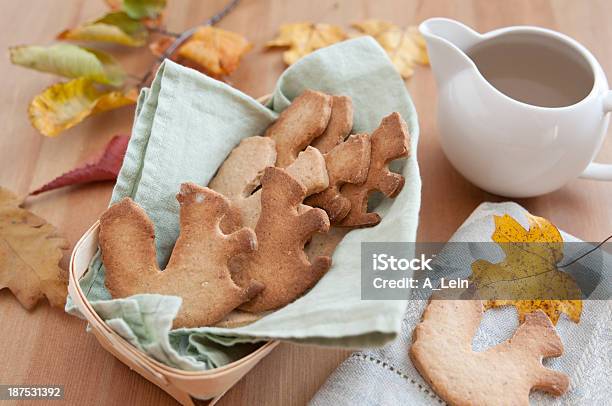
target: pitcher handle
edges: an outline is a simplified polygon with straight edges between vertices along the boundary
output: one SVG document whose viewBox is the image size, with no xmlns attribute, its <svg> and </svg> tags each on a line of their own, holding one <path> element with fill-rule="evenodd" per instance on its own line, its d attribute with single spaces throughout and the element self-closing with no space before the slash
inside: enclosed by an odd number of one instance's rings
<svg viewBox="0 0 612 406">
<path fill-rule="evenodd" d="M 612 164 L 603 164 L 599 163 L 591 162 L 580 176 L 581 178 L 608 181 L 612 181 Z M 609 90 L 603 98 L 603 109 L 606 114 L 612 112 L 612 90 Z"/>
</svg>

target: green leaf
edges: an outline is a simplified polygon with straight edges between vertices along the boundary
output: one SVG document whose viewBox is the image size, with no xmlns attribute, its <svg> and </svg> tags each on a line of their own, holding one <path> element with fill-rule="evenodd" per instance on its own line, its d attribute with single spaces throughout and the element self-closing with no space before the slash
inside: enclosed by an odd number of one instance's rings
<svg viewBox="0 0 612 406">
<path fill-rule="evenodd" d="M 47 47 L 41 46 L 19 46 L 9 48 L 11 63 L 44 72 L 47 72 L 70 78 L 85 77 L 100 83 L 116 86 L 122 85 L 125 78 L 125 72 L 119 63 L 109 54 L 99 51 L 68 44 L 58 44 Z"/>
<path fill-rule="evenodd" d="M 90 22 L 85 23 L 73 29 L 66 30 L 59 34 L 57 38 L 61 40 L 90 41 L 115 43 L 130 46 L 141 46 L 146 43 L 148 36 L 148 32 L 146 27 L 143 22 L 131 18 L 126 12 L 120 11 L 116 11 L 107 14 L 101 18 Z"/>
<path fill-rule="evenodd" d="M 166 5 L 166 0 L 123 0 L 122 8 L 130 17 L 135 19 L 148 18 L 155 18 L 162 12 Z"/>
<path fill-rule="evenodd" d="M 89 78 L 79 78 L 67 82 L 54 84 L 35 97 L 30 104 L 28 111 L 32 125 L 44 135 L 51 137 L 56 136 L 63 131 L 74 126 L 89 116 L 135 103 L 138 94 L 136 89 L 131 89 L 127 91 L 110 91 L 101 89 Z"/>
</svg>

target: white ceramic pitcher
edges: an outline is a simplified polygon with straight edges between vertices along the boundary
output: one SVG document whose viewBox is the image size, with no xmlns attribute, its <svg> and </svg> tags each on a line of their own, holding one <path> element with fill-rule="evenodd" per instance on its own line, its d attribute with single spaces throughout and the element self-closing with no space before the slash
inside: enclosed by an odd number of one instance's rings
<svg viewBox="0 0 612 406">
<path fill-rule="evenodd" d="M 492 193 L 512 197 L 529 197 L 543 194 L 556 190 L 575 177 L 612 181 L 612 165 L 593 163 L 593 159 L 600 148 L 608 128 L 609 114 L 612 109 L 612 95 L 604 72 L 592 54 L 576 41 L 562 34 L 542 28 L 523 26 L 503 28 L 482 35 L 458 22 L 443 18 L 433 18 L 423 22 L 419 28 L 426 41 L 432 69 L 438 85 L 438 122 L 443 150 L 458 171 L 479 187 Z M 585 89 L 583 98 L 570 105 L 559 107 L 544 107 L 519 101 L 503 93 L 486 79 L 467 53 L 487 41 L 504 42 L 505 36 L 520 36 L 521 41 L 536 42 L 563 52 L 576 63 L 584 65 L 586 71 L 591 77 L 592 86 Z"/>
</svg>

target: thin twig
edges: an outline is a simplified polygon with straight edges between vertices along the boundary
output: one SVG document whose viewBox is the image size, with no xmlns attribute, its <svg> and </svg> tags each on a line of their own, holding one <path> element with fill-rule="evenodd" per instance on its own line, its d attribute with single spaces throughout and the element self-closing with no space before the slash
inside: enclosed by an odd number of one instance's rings
<svg viewBox="0 0 612 406">
<path fill-rule="evenodd" d="M 181 33 L 156 61 L 142 78 L 138 84 L 139 88 L 145 85 L 159 64 L 161 64 L 165 59 L 170 57 L 178 48 L 181 45 L 194 34 L 199 27 L 213 25 L 220 21 L 224 17 L 238 4 L 240 0 L 231 0 L 222 10 L 199 25 L 193 27 Z"/>
<path fill-rule="evenodd" d="M 172 32 L 162 28 L 156 28 L 152 27 L 147 29 L 150 32 L 176 38 L 180 36 L 180 34 L 178 33 Z"/>
<path fill-rule="evenodd" d="M 611 239 L 612 239 L 612 235 L 610 235 L 596 246 L 589 250 L 583 254 L 572 260 L 568 263 L 561 265 L 556 266 L 559 268 L 563 268 L 573 264 L 587 255 L 601 247 L 604 244 Z"/>
</svg>

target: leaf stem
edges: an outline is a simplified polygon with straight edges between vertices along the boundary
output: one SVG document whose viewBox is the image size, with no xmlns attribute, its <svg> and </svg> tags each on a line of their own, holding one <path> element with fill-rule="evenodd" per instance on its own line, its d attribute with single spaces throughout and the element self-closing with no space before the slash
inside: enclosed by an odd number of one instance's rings
<svg viewBox="0 0 612 406">
<path fill-rule="evenodd" d="M 174 41 L 154 63 L 142 78 L 138 84 L 138 88 L 142 87 L 147 83 L 151 76 L 158 66 L 160 64 L 167 58 L 171 56 L 178 48 L 181 45 L 195 33 L 197 29 L 203 26 L 213 25 L 220 21 L 224 17 L 238 4 L 240 0 L 231 0 L 223 9 L 199 25 L 197 25 L 181 33 Z"/>
</svg>

